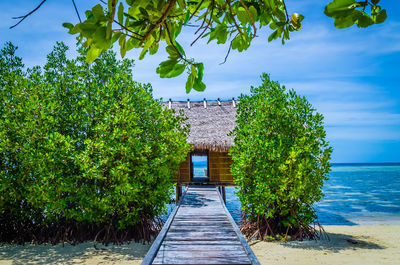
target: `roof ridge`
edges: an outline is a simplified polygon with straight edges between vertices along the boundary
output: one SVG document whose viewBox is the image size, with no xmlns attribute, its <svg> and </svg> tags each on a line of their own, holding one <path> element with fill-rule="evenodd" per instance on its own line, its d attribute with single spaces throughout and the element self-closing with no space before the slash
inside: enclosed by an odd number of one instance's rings
<svg viewBox="0 0 400 265">
<path fill-rule="evenodd" d="M 213 99 L 208 99 L 204 98 L 203 100 L 190 100 L 190 98 L 189 98 L 186 100 L 172 100 L 170 97 L 169 100 L 162 100 L 162 102 L 160 98 L 160 100 L 162 103 L 166 103 L 170 102 L 175 103 L 187 103 L 188 101 L 192 103 L 200 103 L 205 101 L 209 102 L 212 101 L 219 102 L 217 101 L 224 102 L 229 102 L 234 100 L 235 101 L 239 101 L 233 97 L 230 99 L 219 99 L 221 98 Z"/>
</svg>

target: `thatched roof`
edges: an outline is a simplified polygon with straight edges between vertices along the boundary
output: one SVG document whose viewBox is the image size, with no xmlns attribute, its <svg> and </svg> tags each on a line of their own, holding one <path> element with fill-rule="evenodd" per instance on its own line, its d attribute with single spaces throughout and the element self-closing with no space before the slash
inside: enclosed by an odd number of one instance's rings
<svg viewBox="0 0 400 265">
<path fill-rule="evenodd" d="M 189 143 L 193 144 L 195 150 L 199 150 L 226 151 L 234 144 L 233 137 L 227 135 L 236 127 L 236 106 L 237 102 L 233 102 L 233 100 L 227 101 L 217 101 L 213 100 L 211 101 L 206 101 L 206 107 L 204 107 L 204 101 L 190 102 L 189 100 L 190 109 L 188 106 L 188 102 L 177 102 L 173 101 L 164 103 L 167 108 L 170 106 L 178 112 L 181 108 L 188 118 L 187 123 L 190 123 L 190 131 L 188 139 Z"/>
</svg>

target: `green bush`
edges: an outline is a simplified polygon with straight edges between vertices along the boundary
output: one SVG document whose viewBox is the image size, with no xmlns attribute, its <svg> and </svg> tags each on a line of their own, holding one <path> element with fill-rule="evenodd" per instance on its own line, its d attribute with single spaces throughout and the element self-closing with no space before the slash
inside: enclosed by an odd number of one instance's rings
<svg viewBox="0 0 400 265">
<path fill-rule="evenodd" d="M 262 78 L 263 84 L 258 87 L 251 87 L 251 95 L 241 95 L 237 110 L 237 126 L 233 133 L 235 137 L 235 144 L 231 151 L 233 159 L 232 171 L 239 189 L 237 194 L 240 200 L 247 220 L 242 228 L 246 235 L 265 239 L 269 236 L 283 235 L 301 239 L 305 236 L 311 238 L 317 235 L 310 225 L 317 217 L 311 206 L 322 198 L 322 187 L 330 168 L 329 160 L 332 150 L 325 138 L 326 134 L 323 125 L 323 116 L 317 112 L 304 97 L 299 96 L 292 90 L 286 92 L 285 87 L 271 80 L 265 73 Z"/>
<path fill-rule="evenodd" d="M 164 212 L 169 201 L 173 184 L 171 180 L 189 150 L 186 140 L 189 129 L 183 124 L 184 118 L 162 107 L 161 103 L 153 99 L 150 86 L 134 82 L 131 69 L 133 62 L 129 60 L 116 60 L 114 52 L 107 52 L 90 65 L 85 62 L 85 52 L 82 48 L 77 59 L 71 60 L 66 57 L 67 47 L 59 42 L 48 56 L 45 68 L 35 67 L 23 73 L 21 59 L 15 56 L 15 47 L 9 44 L 1 51 L 0 80 L 1 115 L 0 126 L 0 237 L 2 241 L 24 242 L 32 240 L 39 242 L 52 241 L 53 243 L 66 240 L 79 241 L 96 238 L 106 243 L 140 239 L 149 240 L 157 231 L 155 219 Z"/>
</svg>

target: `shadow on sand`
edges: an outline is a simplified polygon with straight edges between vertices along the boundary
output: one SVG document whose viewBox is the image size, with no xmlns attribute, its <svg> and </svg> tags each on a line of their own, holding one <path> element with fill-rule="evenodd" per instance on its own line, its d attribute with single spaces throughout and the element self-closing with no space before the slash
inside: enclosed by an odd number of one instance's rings
<svg viewBox="0 0 400 265">
<path fill-rule="evenodd" d="M 0 245 L 0 263 L 5 262 L 5 264 L 19 265 L 30 264 L 37 264 L 41 265 L 48 264 L 82 264 L 89 260 L 94 259 L 97 264 L 102 262 L 109 263 L 117 262 L 123 260 L 125 261 L 142 260 L 146 254 L 151 245 L 138 243 L 125 244 L 121 246 L 110 245 L 106 247 L 102 245 L 97 246 L 102 249 L 96 250 L 93 246 L 93 242 L 87 242 L 74 246 L 67 244 L 63 247 L 60 245 L 30 245 L 28 244 L 24 246 L 18 245 Z"/>
<path fill-rule="evenodd" d="M 327 233 L 330 240 L 325 239 L 317 240 L 291 241 L 284 243 L 277 242 L 277 244 L 280 244 L 285 247 L 309 250 L 316 250 L 337 253 L 343 250 L 352 249 L 354 250 L 359 249 L 385 249 L 386 247 L 373 242 L 371 237 L 365 236 L 359 236 L 355 237 L 351 235 L 338 233 Z M 249 244 L 252 246 L 259 243 L 261 241 L 255 241 Z"/>
</svg>

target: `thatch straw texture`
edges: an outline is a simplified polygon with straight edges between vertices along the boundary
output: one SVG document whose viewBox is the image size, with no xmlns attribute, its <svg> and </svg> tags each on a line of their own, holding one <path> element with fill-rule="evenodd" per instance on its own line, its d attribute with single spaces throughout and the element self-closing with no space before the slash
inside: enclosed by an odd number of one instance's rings
<svg viewBox="0 0 400 265">
<path fill-rule="evenodd" d="M 218 103 L 218 101 L 206 101 L 206 109 L 204 106 L 204 102 L 190 102 L 190 109 L 187 102 L 176 102 L 172 101 L 171 103 L 168 102 L 164 103 L 168 109 L 170 103 L 172 108 L 177 112 L 182 109 L 188 118 L 187 123 L 190 123 L 190 133 L 188 139 L 189 143 L 193 144 L 195 150 L 226 151 L 234 144 L 233 137 L 227 135 L 236 127 L 236 108 L 232 101 L 225 101 Z"/>
</svg>

